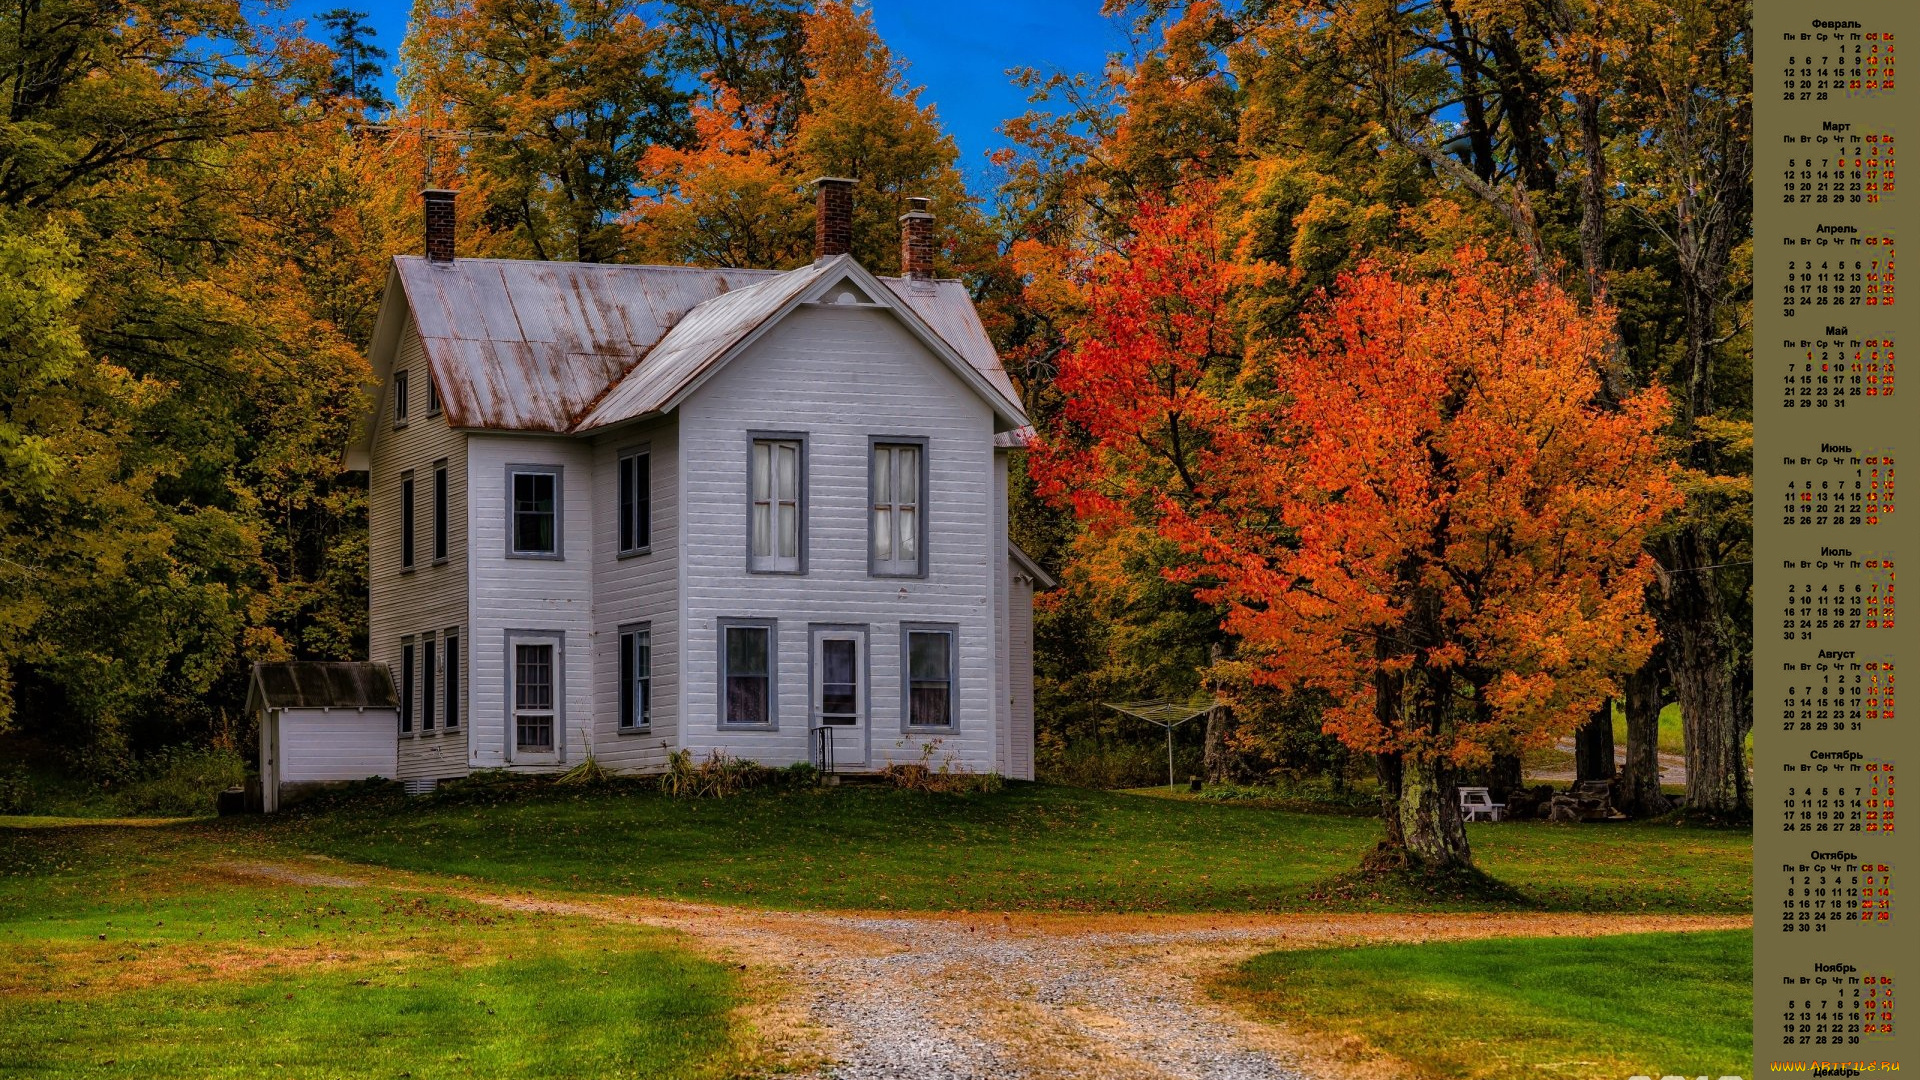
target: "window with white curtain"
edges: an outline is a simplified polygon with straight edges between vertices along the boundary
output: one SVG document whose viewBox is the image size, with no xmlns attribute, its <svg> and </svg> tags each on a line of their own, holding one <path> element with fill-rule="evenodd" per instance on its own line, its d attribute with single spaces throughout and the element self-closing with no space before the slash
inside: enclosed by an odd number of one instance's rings
<svg viewBox="0 0 1920 1080">
<path fill-rule="evenodd" d="M 924 527 L 925 447 L 917 443 L 875 442 L 871 449 L 870 476 L 870 573 L 887 576 L 918 576 L 924 572 Z"/>
<path fill-rule="evenodd" d="M 751 571 L 799 573 L 804 571 L 805 503 L 805 442 L 797 437 L 752 439 L 749 463 L 749 567 Z"/>
</svg>

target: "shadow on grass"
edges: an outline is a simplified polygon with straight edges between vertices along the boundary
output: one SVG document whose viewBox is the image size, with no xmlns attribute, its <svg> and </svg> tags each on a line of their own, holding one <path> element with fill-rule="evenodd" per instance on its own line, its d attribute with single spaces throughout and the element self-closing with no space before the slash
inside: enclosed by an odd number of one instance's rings
<svg viewBox="0 0 1920 1080">
<path fill-rule="evenodd" d="M 1423 861 L 1404 848 L 1393 846 L 1383 840 L 1363 856 L 1357 869 L 1337 875 L 1318 884 L 1309 894 L 1314 900 L 1346 907 L 1383 903 L 1403 904 L 1412 901 L 1432 906 L 1516 909 L 1540 908 L 1545 906 L 1515 887 L 1474 866 L 1437 866 Z"/>
</svg>

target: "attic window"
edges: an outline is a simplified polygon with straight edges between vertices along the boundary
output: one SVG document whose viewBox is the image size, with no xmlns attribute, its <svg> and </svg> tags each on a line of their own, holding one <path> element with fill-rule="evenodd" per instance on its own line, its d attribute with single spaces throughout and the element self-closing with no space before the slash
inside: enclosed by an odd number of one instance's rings
<svg viewBox="0 0 1920 1080">
<path fill-rule="evenodd" d="M 426 393 L 427 415 L 436 416 L 442 412 L 442 407 L 440 397 L 437 391 L 437 387 L 429 371 L 425 387 Z"/>
<path fill-rule="evenodd" d="M 409 418 L 409 373 L 405 368 L 394 372 L 393 379 L 394 423 L 396 427 L 406 426 Z"/>
<path fill-rule="evenodd" d="M 844 282 L 822 295 L 819 302 L 826 305 L 875 306 L 875 301 L 853 284 Z"/>
</svg>

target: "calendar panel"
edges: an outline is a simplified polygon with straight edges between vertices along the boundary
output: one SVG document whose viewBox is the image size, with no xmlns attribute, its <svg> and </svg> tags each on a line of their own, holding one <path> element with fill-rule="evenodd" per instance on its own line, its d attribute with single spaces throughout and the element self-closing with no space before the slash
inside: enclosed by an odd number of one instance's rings
<svg viewBox="0 0 1920 1080">
<path fill-rule="evenodd" d="M 1810 641 L 1848 631 L 1890 634 L 1896 627 L 1894 560 L 1878 553 L 1855 558 L 1851 549 L 1823 548 L 1821 557 L 1783 562 L 1780 617 L 1781 640 Z"/>
<path fill-rule="evenodd" d="M 1896 977 L 1882 969 L 1862 969 L 1850 963 L 1837 962 L 1814 962 L 1804 973 L 1782 980 L 1789 991 L 1776 1018 L 1780 1046 L 1819 1047 L 1844 1047 L 1885 1043 L 1896 1032 Z"/>
<path fill-rule="evenodd" d="M 1898 827 L 1895 764 L 1914 737 L 1897 703 L 1897 672 L 1916 652 L 1915 629 L 1898 619 L 1896 567 L 1920 553 L 1920 528 L 1900 513 L 1897 466 L 1920 434 L 1914 411 L 1900 409 L 1897 345 L 1904 323 L 1898 288 L 1897 241 L 1905 222 L 1897 154 L 1907 112 L 1898 99 L 1897 41 L 1920 7 L 1867 0 L 1830 0 L 1814 15 L 1783 0 L 1762 0 L 1754 6 L 1756 92 L 1754 117 L 1753 494 L 1755 961 L 1754 1038 L 1756 1075 L 1858 1075 L 1896 1071 L 1905 1046 L 1894 1018 L 1894 982 L 1912 964 L 1914 935 L 1898 930 L 1897 879 L 1907 848 Z"/>
<path fill-rule="evenodd" d="M 1865 454 L 1844 443 L 1821 443 L 1816 453 L 1782 457 L 1782 468 L 1787 477 L 1780 507 L 1780 524 L 1786 527 L 1822 528 L 1829 526 L 1879 526 L 1892 524 L 1895 510 L 1895 456 L 1888 448 L 1869 448 Z"/>
<path fill-rule="evenodd" d="M 1781 351 L 1785 358 L 1780 387 L 1783 409 L 1843 409 L 1877 405 L 1894 396 L 1896 389 L 1896 351 L 1894 337 L 1848 337 L 1845 327 L 1828 327 L 1829 336 L 1810 339 L 1789 339 L 1783 342 Z"/>
<path fill-rule="evenodd" d="M 1893 765 L 1889 762 L 1865 759 L 1867 755 L 1851 750 L 1810 751 L 1808 761 L 1800 763 L 1798 776 L 1786 785 L 1779 807 L 1778 832 L 1803 834 L 1890 834 L 1895 832 L 1896 814 Z"/>
<path fill-rule="evenodd" d="M 1812 850 L 1798 863 L 1783 864 L 1776 880 L 1780 883 L 1779 930 L 1786 933 L 1823 933 L 1838 924 L 1860 924 L 1891 933 L 1894 916 L 1894 873 L 1890 863 L 1861 860 L 1852 850 Z"/>
<path fill-rule="evenodd" d="M 1798 249 L 1786 260 L 1781 297 L 1783 314 L 1834 314 L 1862 308 L 1891 307 L 1895 302 L 1896 271 L 1894 237 L 1888 232 L 1866 230 L 1852 225 L 1818 225 L 1813 236 L 1787 237 L 1785 243 Z"/>
<path fill-rule="evenodd" d="M 1895 44 L 1893 35 L 1873 32 L 1855 35 L 1818 33 L 1801 49 L 1787 53 L 1780 69 L 1780 93 L 1782 102 L 1817 103 L 1868 96 L 1891 95 L 1896 85 Z"/>
<path fill-rule="evenodd" d="M 1889 206 L 1897 188 L 1895 138 L 1891 130 L 1851 131 L 1855 124 L 1824 122 L 1819 131 L 1799 137 L 1799 151 L 1788 157 L 1778 179 L 1782 204 L 1813 207 L 1836 206 Z"/>
<path fill-rule="evenodd" d="M 1820 659 L 1784 665 L 1785 677 L 1779 722 L 1781 734 L 1818 734 L 1870 732 L 1878 737 L 1887 734 L 1880 725 L 1896 719 L 1896 669 L 1891 654 L 1882 654 L 1879 659 L 1862 659 L 1856 650 L 1821 650 Z"/>
</svg>

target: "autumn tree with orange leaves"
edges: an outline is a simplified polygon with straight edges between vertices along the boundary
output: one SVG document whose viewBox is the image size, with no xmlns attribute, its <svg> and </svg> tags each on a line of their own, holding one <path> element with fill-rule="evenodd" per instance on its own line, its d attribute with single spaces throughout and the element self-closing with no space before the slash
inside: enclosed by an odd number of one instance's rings
<svg viewBox="0 0 1920 1080">
<path fill-rule="evenodd" d="M 1234 328 L 1236 294 L 1261 270 L 1227 261 L 1207 198 L 1172 207 L 1149 204 L 1135 219 L 1132 240 L 1086 266 L 1080 280 L 1085 317 L 1061 358 L 1062 422 L 1034 460 L 1045 494 L 1070 503 L 1095 532 L 1147 523 L 1192 560 L 1167 572 L 1220 606 L 1258 685 L 1326 694 L 1325 730 L 1378 761 L 1386 838 L 1373 862 L 1443 870 L 1472 864 L 1451 783 L 1457 770 L 1553 743 L 1581 725 L 1658 640 L 1643 599 L 1654 568 L 1642 545 L 1648 531 L 1680 502 L 1656 437 L 1668 404 L 1659 388 L 1634 393 L 1613 410 L 1596 405 L 1611 335 L 1610 312 L 1582 308 L 1558 288 L 1464 248 L 1445 271 L 1423 276 L 1371 262 L 1340 278 L 1287 341 L 1241 340 Z"/>
</svg>

